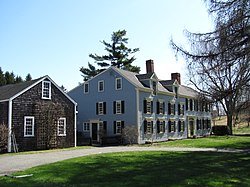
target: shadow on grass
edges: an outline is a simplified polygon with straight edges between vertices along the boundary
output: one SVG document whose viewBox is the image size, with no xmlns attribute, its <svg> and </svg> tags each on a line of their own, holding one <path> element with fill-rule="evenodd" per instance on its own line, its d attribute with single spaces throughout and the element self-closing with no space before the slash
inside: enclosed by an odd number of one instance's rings
<svg viewBox="0 0 250 187">
<path fill-rule="evenodd" d="M 33 177 L 17 179 L 13 179 L 5 177 L 0 177 L 0 186 L 248 186 L 250 183 L 250 158 L 248 153 L 237 153 L 231 154 L 225 153 L 203 152 L 166 152 L 157 151 L 153 152 L 141 152 L 119 153 L 96 155 L 88 156 L 59 162 L 30 169 L 20 174 L 34 174 Z"/>
</svg>

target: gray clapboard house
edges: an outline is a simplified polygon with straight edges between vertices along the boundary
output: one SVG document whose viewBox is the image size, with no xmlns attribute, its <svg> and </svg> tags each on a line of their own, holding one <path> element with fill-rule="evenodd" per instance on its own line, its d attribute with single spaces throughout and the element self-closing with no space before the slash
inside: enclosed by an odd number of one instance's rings
<svg viewBox="0 0 250 187">
<path fill-rule="evenodd" d="M 102 138 L 115 137 L 121 136 L 123 129 L 128 126 L 136 128 L 137 136 L 135 143 L 142 144 L 151 141 L 165 141 L 171 139 L 182 139 L 195 136 L 205 136 L 210 134 L 211 126 L 211 119 L 210 104 L 202 102 L 198 99 L 198 92 L 188 87 L 181 84 L 180 73 L 173 73 L 170 80 L 160 80 L 154 71 L 154 63 L 152 59 L 145 62 L 147 71 L 145 74 L 139 74 L 124 70 L 115 67 L 111 67 L 67 93 L 78 103 L 78 118 L 77 129 L 84 137 L 89 138 L 96 143 L 100 143 Z"/>
</svg>

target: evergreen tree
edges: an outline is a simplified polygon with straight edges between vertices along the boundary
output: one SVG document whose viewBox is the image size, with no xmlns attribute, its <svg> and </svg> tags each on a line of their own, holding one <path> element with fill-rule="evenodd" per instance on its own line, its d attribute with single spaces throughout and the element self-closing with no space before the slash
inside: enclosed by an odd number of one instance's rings
<svg viewBox="0 0 250 187">
<path fill-rule="evenodd" d="M 15 83 L 19 83 L 23 82 L 23 80 L 21 76 L 16 76 L 15 79 Z"/>
<path fill-rule="evenodd" d="M 32 78 L 30 74 L 31 73 L 28 73 L 25 79 L 25 81 L 29 81 L 33 79 Z"/>
<path fill-rule="evenodd" d="M 14 84 L 15 82 L 15 76 L 13 72 L 9 73 L 7 70 L 5 73 L 5 76 L 6 84 Z"/>
<path fill-rule="evenodd" d="M 125 31 L 127 30 L 118 30 L 111 35 L 111 43 L 104 41 L 104 40 L 100 42 L 105 45 L 105 49 L 108 53 L 109 54 L 105 55 L 90 54 L 89 57 L 93 59 L 97 65 L 101 67 L 101 69 L 96 69 L 92 64 L 88 63 L 89 68 L 84 68 L 83 66 L 80 70 L 83 74 L 84 80 L 86 80 L 96 75 L 102 71 L 110 66 L 115 66 L 115 67 L 135 72 L 139 73 L 141 68 L 137 66 L 133 66 L 132 64 L 136 59 L 133 55 L 131 58 L 131 55 L 139 51 L 139 48 L 136 48 L 132 49 L 127 47 L 126 44 L 128 44 L 128 38 L 125 37 L 127 32 Z"/>
<path fill-rule="evenodd" d="M 6 84 L 6 82 L 4 74 L 0 66 L 0 86 L 2 86 Z"/>
</svg>

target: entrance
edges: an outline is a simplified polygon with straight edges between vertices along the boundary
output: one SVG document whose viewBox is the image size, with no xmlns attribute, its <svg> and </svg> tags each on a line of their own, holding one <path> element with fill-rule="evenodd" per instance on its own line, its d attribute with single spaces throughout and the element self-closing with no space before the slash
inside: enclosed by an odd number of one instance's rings
<svg viewBox="0 0 250 187">
<path fill-rule="evenodd" d="M 195 131 L 194 120 L 193 118 L 190 118 L 188 122 L 189 124 L 188 128 L 189 127 L 188 133 L 188 137 L 193 137 L 195 135 Z"/>
<path fill-rule="evenodd" d="M 96 123 L 92 123 L 92 141 L 97 142 L 98 138 L 98 124 Z"/>
</svg>

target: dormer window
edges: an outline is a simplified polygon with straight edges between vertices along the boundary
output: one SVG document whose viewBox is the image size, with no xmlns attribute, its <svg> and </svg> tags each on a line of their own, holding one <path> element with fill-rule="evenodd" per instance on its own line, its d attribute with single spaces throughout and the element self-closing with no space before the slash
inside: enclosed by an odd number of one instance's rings
<svg viewBox="0 0 250 187">
<path fill-rule="evenodd" d="M 177 97 L 178 99 L 178 87 L 175 86 L 174 89 L 176 99 Z"/>
<path fill-rule="evenodd" d="M 153 87 L 153 94 L 156 95 L 157 93 L 157 82 L 156 81 L 152 81 Z"/>
<path fill-rule="evenodd" d="M 43 81 L 42 84 L 42 99 L 51 99 L 51 82 L 49 81 Z"/>
</svg>

